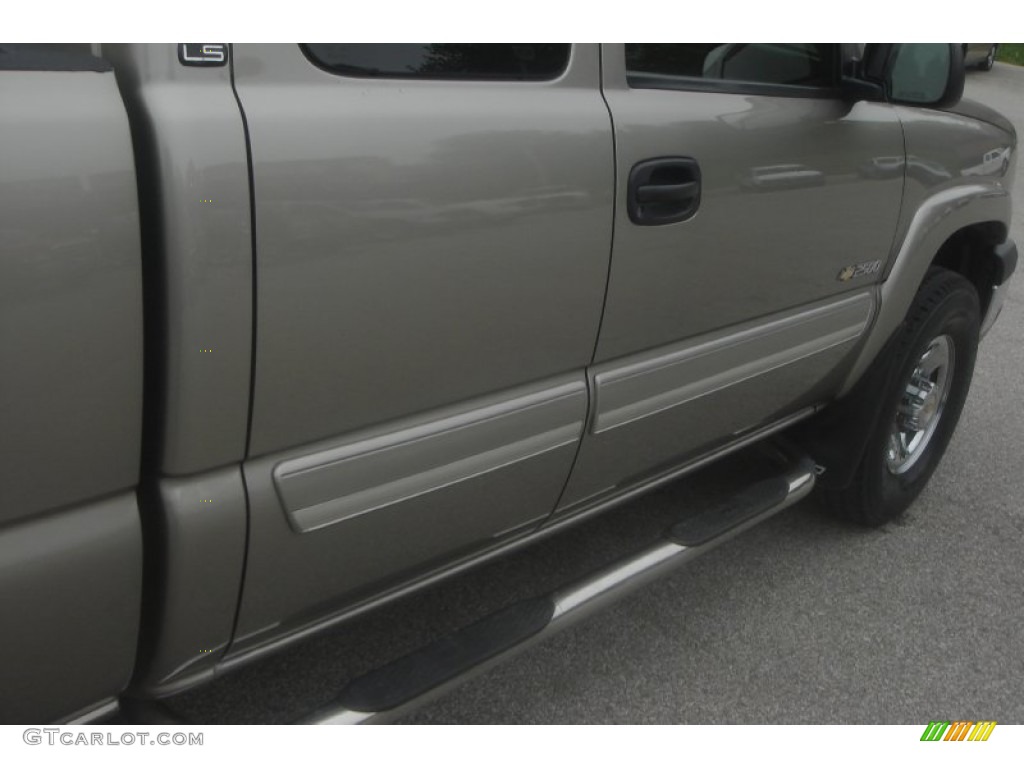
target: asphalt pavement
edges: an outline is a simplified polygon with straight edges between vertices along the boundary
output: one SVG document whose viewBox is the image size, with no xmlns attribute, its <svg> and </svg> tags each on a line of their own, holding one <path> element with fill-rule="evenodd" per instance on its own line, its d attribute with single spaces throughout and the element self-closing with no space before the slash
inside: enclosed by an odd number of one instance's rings
<svg viewBox="0 0 1024 768">
<path fill-rule="evenodd" d="M 408 723 L 923 723 L 938 719 L 995 720 L 1001 723 L 1024 723 L 1024 304 L 1024 276 L 1018 275 L 1001 317 L 980 350 L 970 396 L 947 454 L 927 489 L 901 520 L 879 529 L 861 529 L 821 515 L 810 502 L 801 503 L 596 616 L 531 649 L 405 718 Z M 515 599 L 537 594 L 650 540 L 681 509 L 694 508 L 756 469 L 754 457 L 741 457 L 679 482 L 521 553 L 484 567 L 366 619 L 305 642 L 170 702 L 176 712 L 196 722 L 285 722 L 330 699 L 346 680 L 393 654 Z M 1024 138 L 1024 69 L 998 63 L 992 72 L 969 72 L 965 94 L 1003 111 Z M 1024 244 L 1024 170 L 1020 168 L 1014 192 L 1018 211 L 1013 226 L 1013 238 Z"/>
</svg>

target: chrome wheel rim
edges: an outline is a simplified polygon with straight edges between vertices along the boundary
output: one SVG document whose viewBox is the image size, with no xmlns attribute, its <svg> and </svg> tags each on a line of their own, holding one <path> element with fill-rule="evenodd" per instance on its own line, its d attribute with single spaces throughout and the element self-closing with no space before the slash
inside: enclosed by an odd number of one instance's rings
<svg viewBox="0 0 1024 768">
<path fill-rule="evenodd" d="M 898 475 L 907 472 L 918 462 L 930 443 L 941 420 L 950 391 L 955 360 L 955 349 L 951 336 L 943 335 L 933 339 L 921 355 L 904 387 L 889 437 L 886 458 L 887 469 L 893 474 Z"/>
</svg>

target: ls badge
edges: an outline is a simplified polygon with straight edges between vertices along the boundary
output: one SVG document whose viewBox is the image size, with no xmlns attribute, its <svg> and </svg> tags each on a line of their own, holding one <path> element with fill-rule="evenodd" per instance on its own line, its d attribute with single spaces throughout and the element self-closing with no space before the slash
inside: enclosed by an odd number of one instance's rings
<svg viewBox="0 0 1024 768">
<path fill-rule="evenodd" d="M 847 266 L 841 269 L 837 277 L 840 282 L 846 282 L 852 279 L 867 276 L 877 273 L 880 269 L 882 264 L 881 260 L 873 261 Z"/>
<path fill-rule="evenodd" d="M 204 67 L 225 66 L 227 59 L 227 44 L 208 44 L 182 43 L 178 46 L 178 57 L 181 64 L 187 66 L 197 66 Z"/>
</svg>

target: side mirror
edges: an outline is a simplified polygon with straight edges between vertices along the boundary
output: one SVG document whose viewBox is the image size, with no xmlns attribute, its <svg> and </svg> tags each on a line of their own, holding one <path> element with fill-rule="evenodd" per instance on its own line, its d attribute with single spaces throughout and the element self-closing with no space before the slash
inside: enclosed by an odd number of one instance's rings
<svg viewBox="0 0 1024 768">
<path fill-rule="evenodd" d="M 880 84 L 884 90 L 886 99 L 893 103 L 941 108 L 953 106 L 962 98 L 965 76 L 962 47 L 957 44 L 928 44 L 869 44 L 865 49 L 860 66 L 860 76 L 867 81 Z"/>
</svg>

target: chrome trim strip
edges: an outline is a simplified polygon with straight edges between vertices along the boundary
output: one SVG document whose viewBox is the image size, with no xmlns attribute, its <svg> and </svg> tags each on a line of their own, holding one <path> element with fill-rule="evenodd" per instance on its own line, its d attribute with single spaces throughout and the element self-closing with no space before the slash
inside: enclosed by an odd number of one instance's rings
<svg viewBox="0 0 1024 768">
<path fill-rule="evenodd" d="M 790 490 L 786 498 L 775 506 L 699 546 L 689 547 L 666 540 L 618 561 L 588 576 L 553 593 L 554 613 L 546 627 L 522 642 L 461 673 L 423 695 L 395 709 L 381 712 L 361 712 L 338 706 L 329 706 L 311 714 L 304 723 L 326 725 L 388 723 L 434 698 L 601 609 L 647 583 L 712 549 L 787 508 L 808 495 L 815 484 L 814 464 L 808 459 L 799 461 L 787 474 L 786 480 Z"/>
<path fill-rule="evenodd" d="M 599 434 L 684 404 L 856 339 L 865 331 L 873 310 L 873 295 L 868 291 L 826 305 L 793 313 L 726 335 L 708 336 L 653 351 L 605 366 L 595 374 L 596 407 L 592 433 Z"/>
<path fill-rule="evenodd" d="M 299 532 L 309 532 L 430 493 L 577 442 L 582 433 L 586 407 L 586 387 L 582 378 L 560 385 L 385 434 L 360 439 L 281 462 L 273 469 L 273 482 L 292 527 Z"/>
<path fill-rule="evenodd" d="M 112 717 L 118 713 L 120 709 L 118 700 L 112 698 L 101 703 L 90 707 L 77 713 L 62 721 L 65 725 L 86 725 L 100 721 Z"/>
<path fill-rule="evenodd" d="M 553 621 L 561 619 L 565 615 L 577 610 L 594 601 L 610 595 L 626 583 L 656 569 L 690 548 L 673 542 L 665 542 L 609 567 L 586 582 L 569 589 L 556 593 Z"/>
<path fill-rule="evenodd" d="M 340 709 L 335 711 L 328 711 L 315 715 L 312 719 L 304 721 L 302 724 L 326 725 L 353 725 L 368 724 L 373 722 L 374 713 L 361 712 L 347 709 Z"/>
<path fill-rule="evenodd" d="M 777 505 L 700 545 L 686 546 L 670 541 L 665 541 L 609 566 L 576 584 L 558 591 L 554 595 L 556 609 L 551 624 L 555 625 L 573 615 L 585 611 L 587 615 L 616 600 L 642 584 L 650 581 L 688 560 L 714 548 L 803 499 L 811 492 L 816 480 L 813 462 L 804 459 L 785 475 L 788 488 L 787 496 Z"/>
</svg>

